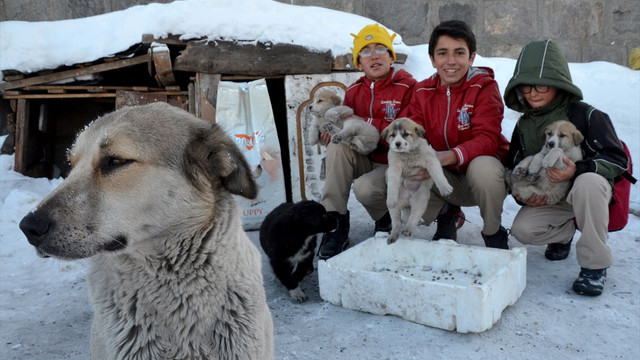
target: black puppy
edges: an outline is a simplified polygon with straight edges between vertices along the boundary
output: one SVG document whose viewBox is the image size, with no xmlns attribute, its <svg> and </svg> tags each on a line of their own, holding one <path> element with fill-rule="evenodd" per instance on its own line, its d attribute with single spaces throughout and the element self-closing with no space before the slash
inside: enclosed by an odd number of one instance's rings
<svg viewBox="0 0 640 360">
<path fill-rule="evenodd" d="M 282 203 L 266 216 L 260 228 L 260 242 L 263 249 L 268 258 L 276 276 L 287 289 L 294 300 L 302 302 L 307 300 L 306 294 L 300 289 L 299 284 L 305 276 L 313 272 L 313 262 L 317 238 L 316 234 L 331 231 L 337 227 L 336 219 L 328 215 L 324 207 L 316 201 L 306 200 L 298 203 Z"/>
</svg>

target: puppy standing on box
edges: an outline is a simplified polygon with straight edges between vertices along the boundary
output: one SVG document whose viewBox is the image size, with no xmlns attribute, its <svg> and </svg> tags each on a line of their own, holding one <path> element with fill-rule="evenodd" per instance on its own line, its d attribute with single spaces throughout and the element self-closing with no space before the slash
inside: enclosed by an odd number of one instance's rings
<svg viewBox="0 0 640 360">
<path fill-rule="evenodd" d="M 448 195 L 454 190 L 445 177 L 440 163 L 433 149 L 424 138 L 425 132 L 424 128 L 408 118 L 400 118 L 393 121 L 381 134 L 382 138 L 389 143 L 389 151 L 388 158 L 389 166 L 386 172 L 387 190 L 387 204 L 392 222 L 392 230 L 387 240 L 388 244 L 394 243 L 398 238 L 400 233 L 409 236 L 413 233 L 419 220 L 426 210 L 430 195 L 431 187 L 435 184 L 443 196 Z M 428 170 L 430 178 L 423 180 L 412 180 L 410 177 L 417 167 Z"/>
</svg>

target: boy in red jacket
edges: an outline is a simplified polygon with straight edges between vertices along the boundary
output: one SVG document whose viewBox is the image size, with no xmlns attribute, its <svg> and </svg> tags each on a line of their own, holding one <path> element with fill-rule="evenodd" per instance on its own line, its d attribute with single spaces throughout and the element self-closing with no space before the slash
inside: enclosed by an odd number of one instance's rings
<svg viewBox="0 0 640 360">
<path fill-rule="evenodd" d="M 391 36 L 384 28 L 377 24 L 365 26 L 354 38 L 353 55 L 355 66 L 365 74 L 347 89 L 343 104 L 352 108 L 355 115 L 363 118 L 381 131 L 391 122 L 399 117 L 407 116 L 407 107 L 416 81 L 407 71 L 394 69 L 393 64 L 396 57 L 393 47 L 393 39 L 397 34 Z M 384 141 L 380 142 L 377 149 L 367 156 L 359 154 L 342 143 L 336 144 L 330 143 L 330 135 L 322 132 L 321 137 L 323 145 L 328 145 L 326 153 L 326 179 L 322 193 L 321 202 L 329 213 L 338 220 L 338 227 L 335 231 L 324 234 L 319 252 L 319 259 L 327 259 L 341 252 L 348 246 L 349 214 L 347 207 L 351 186 L 355 179 L 371 177 L 383 177 L 386 169 L 388 145 Z M 377 230 L 389 230 L 384 227 L 390 227 L 390 219 L 388 215 L 384 200 L 382 206 L 366 209 L 375 221 Z"/>
<path fill-rule="evenodd" d="M 445 170 L 445 176 L 454 189 L 453 193 L 445 197 L 441 196 L 436 187 L 432 188 L 429 204 L 423 218 L 427 224 L 437 220 L 437 230 L 432 239 L 437 240 L 441 238 L 456 239 L 456 216 L 460 211 L 460 206 L 479 206 L 483 224 L 482 236 L 487 247 L 508 249 L 508 231 L 500 225 L 504 199 L 507 194 L 504 181 L 504 162 L 510 143 L 501 133 L 501 124 L 504 108 L 501 95 L 492 69 L 472 66 L 476 53 L 475 36 L 467 24 L 461 21 L 453 20 L 443 22 L 434 29 L 429 42 L 429 56 L 437 73 L 417 84 L 409 107 L 410 117 L 426 129 L 426 138 L 436 151 L 439 159 Z M 426 171 L 422 170 L 417 173 L 417 178 L 428 178 Z"/>
</svg>

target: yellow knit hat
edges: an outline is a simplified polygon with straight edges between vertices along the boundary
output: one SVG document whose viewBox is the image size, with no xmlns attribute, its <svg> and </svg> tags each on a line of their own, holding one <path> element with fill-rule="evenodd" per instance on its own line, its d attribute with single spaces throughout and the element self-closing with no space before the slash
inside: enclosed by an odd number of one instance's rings
<svg viewBox="0 0 640 360">
<path fill-rule="evenodd" d="M 393 49 L 393 40 L 397 34 L 390 36 L 386 29 L 376 24 L 374 24 L 365 26 L 357 35 L 351 33 L 354 38 L 354 45 L 351 49 L 353 54 L 353 58 L 356 69 L 358 66 L 358 54 L 363 48 L 373 43 L 378 43 L 387 47 L 391 51 L 394 62 L 396 59 L 396 55 Z"/>
</svg>

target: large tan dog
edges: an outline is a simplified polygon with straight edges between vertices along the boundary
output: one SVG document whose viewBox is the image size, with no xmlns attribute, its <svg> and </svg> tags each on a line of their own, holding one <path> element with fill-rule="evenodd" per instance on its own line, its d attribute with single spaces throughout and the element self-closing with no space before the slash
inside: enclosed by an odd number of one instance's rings
<svg viewBox="0 0 640 360">
<path fill-rule="evenodd" d="M 388 127 L 384 129 L 381 135 L 389 144 L 388 162 L 389 166 L 386 172 L 387 190 L 387 205 L 392 222 L 392 230 L 387 240 L 389 244 L 396 242 L 400 234 L 411 236 L 415 229 L 420 219 L 426 210 L 430 195 L 431 188 L 435 183 L 441 195 L 445 196 L 450 194 L 453 190 L 444 175 L 442 167 L 433 149 L 424 138 L 425 132 L 424 128 L 408 118 L 400 118 L 393 121 Z M 411 180 L 409 176 L 416 173 L 417 168 L 427 169 L 431 177 L 427 180 L 417 181 Z"/>
<path fill-rule="evenodd" d="M 507 171 L 505 178 L 513 196 L 518 196 L 524 199 L 529 199 L 533 193 L 547 197 L 547 205 L 555 204 L 565 197 L 571 187 L 571 181 L 556 183 L 551 182 L 546 175 L 546 169 L 552 167 L 562 170 L 567 167 L 563 160 L 564 155 L 575 162 L 584 158 L 579 144 L 585 139 L 579 130 L 569 121 L 561 120 L 550 124 L 545 130 L 546 141 L 541 151 L 524 159 L 511 171 Z"/>
<path fill-rule="evenodd" d="M 315 145 L 320 141 L 320 132 L 326 132 L 330 134 L 332 143 L 344 143 L 358 153 L 366 155 L 376 149 L 380 138 L 377 128 L 360 117 L 354 116 L 354 112 L 350 107 L 341 105 L 342 99 L 332 91 L 328 89 L 321 89 L 315 94 L 313 103 L 308 107 L 313 116 L 313 120 L 309 129 L 309 141 L 310 145 Z"/>
<path fill-rule="evenodd" d="M 238 209 L 232 194 L 254 198 L 257 190 L 244 157 L 234 143 L 220 128 L 165 103 L 137 107 L 126 107 L 97 119 L 78 136 L 69 154 L 72 169 L 66 180 L 21 221 L 20 227 L 40 255 L 68 259 L 90 258 L 88 281 L 90 297 L 94 310 L 91 338 L 91 353 L 94 360 L 150 359 L 273 359 L 273 326 L 264 291 L 259 252 L 243 231 Z"/>
</svg>

